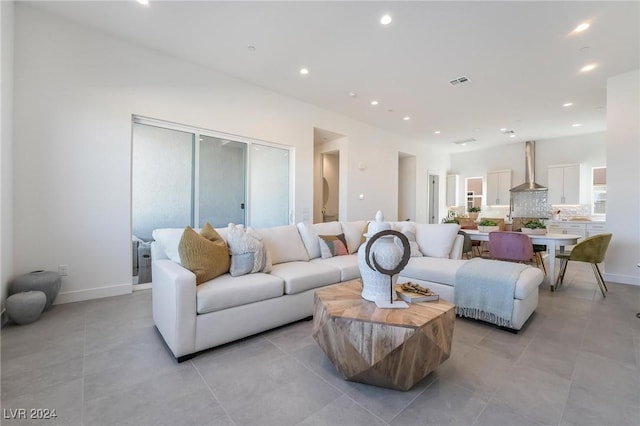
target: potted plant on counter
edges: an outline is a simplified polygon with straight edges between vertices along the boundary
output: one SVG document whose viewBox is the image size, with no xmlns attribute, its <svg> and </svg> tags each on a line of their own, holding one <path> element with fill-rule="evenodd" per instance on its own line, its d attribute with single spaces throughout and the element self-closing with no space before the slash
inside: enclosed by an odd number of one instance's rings
<svg viewBox="0 0 640 426">
<path fill-rule="evenodd" d="M 521 229 L 521 232 L 528 234 L 537 235 L 542 235 L 546 234 L 546 228 L 545 224 L 540 221 L 541 220 L 532 220 L 525 223 Z"/>
<path fill-rule="evenodd" d="M 469 218 L 476 219 L 477 219 L 478 215 L 482 208 L 473 206 L 467 209 L 468 214 Z"/>
<path fill-rule="evenodd" d="M 499 231 L 499 227 L 497 223 L 495 221 L 488 219 L 484 219 L 482 220 L 481 220 L 478 226 L 478 231 L 486 233 L 495 231 Z"/>
</svg>

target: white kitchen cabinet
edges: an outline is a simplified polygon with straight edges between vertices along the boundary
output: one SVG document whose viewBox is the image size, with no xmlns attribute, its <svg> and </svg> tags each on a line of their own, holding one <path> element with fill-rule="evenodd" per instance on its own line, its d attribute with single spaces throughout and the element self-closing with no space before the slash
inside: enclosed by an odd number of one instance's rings
<svg viewBox="0 0 640 426">
<path fill-rule="evenodd" d="M 586 230 L 586 224 L 583 222 L 559 221 L 547 221 L 546 224 L 547 229 L 547 233 L 554 234 L 563 234 L 580 235 L 578 242 L 582 241 L 587 235 Z M 567 246 L 566 249 L 570 249 L 575 246 Z"/>
<path fill-rule="evenodd" d="M 454 174 L 452 175 L 447 175 L 446 186 L 446 203 L 447 207 L 459 206 L 458 198 L 459 178 L 459 174 Z"/>
<path fill-rule="evenodd" d="M 486 205 L 490 206 L 493 205 L 510 205 L 510 189 L 512 186 L 512 170 L 502 170 L 500 171 L 493 171 L 487 172 L 487 188 Z"/>
<path fill-rule="evenodd" d="M 604 222 L 592 222 L 586 224 L 586 237 L 590 237 L 596 235 L 607 233 L 606 227 L 606 223 Z"/>
<path fill-rule="evenodd" d="M 549 204 L 553 205 L 572 204 L 580 204 L 580 164 L 568 164 L 566 165 L 559 165 L 549 166 L 548 171 L 548 190 L 547 195 Z"/>
</svg>

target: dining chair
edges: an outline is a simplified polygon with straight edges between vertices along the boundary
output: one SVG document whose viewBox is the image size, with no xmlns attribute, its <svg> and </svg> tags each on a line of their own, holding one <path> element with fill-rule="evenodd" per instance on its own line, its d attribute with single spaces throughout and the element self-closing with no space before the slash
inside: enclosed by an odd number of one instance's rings
<svg viewBox="0 0 640 426">
<path fill-rule="evenodd" d="M 468 254 L 471 253 L 471 257 L 475 256 L 474 255 L 473 248 L 473 242 L 468 234 L 462 230 L 458 230 L 458 234 L 463 236 L 464 240 L 463 245 L 462 255 L 469 259 L 470 255 Z"/>
<path fill-rule="evenodd" d="M 490 257 L 494 259 L 521 262 L 529 262 L 534 256 L 533 245 L 529 236 L 520 232 L 506 231 L 495 231 L 489 233 L 489 247 Z"/>
<path fill-rule="evenodd" d="M 482 241 L 474 240 L 471 241 L 472 247 L 472 251 L 471 249 L 472 257 L 475 256 L 481 257 L 482 255 L 483 246 Z M 461 226 L 461 230 L 463 231 L 466 229 L 478 230 L 477 225 L 469 225 L 467 226 Z"/>
<path fill-rule="evenodd" d="M 604 297 L 606 297 L 606 292 L 608 289 L 604 280 L 598 264 L 603 262 L 610 242 L 612 237 L 612 233 L 606 233 L 593 236 L 585 239 L 579 243 L 569 252 L 556 253 L 556 258 L 561 260 L 560 272 L 555 284 L 555 289 L 562 285 L 564 277 L 569 261 L 577 261 L 591 263 L 597 283 Z"/>
</svg>

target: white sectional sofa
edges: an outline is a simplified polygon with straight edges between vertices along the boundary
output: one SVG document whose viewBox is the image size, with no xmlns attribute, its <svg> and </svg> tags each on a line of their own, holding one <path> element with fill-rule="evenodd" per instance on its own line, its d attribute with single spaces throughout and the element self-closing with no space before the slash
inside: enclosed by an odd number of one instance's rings
<svg viewBox="0 0 640 426">
<path fill-rule="evenodd" d="M 177 248 L 184 229 L 159 229 L 155 231 L 152 247 L 152 297 L 154 322 L 169 349 L 180 362 L 201 351 L 276 327 L 312 316 L 315 289 L 360 277 L 356 252 L 363 239 L 367 221 L 321 223 L 312 225 L 301 224 L 262 229 L 258 230 L 271 256 L 273 267 L 269 273 L 256 273 L 233 277 L 228 273 L 196 286 L 195 274 L 181 266 Z M 432 288 L 445 299 L 453 302 L 455 270 L 466 261 L 461 259 L 463 238 L 457 234 L 458 224 L 416 224 L 416 240 L 424 257 L 412 257 L 397 282 L 413 281 Z M 512 323 L 518 330 L 536 308 L 538 299 L 538 286 L 543 278 L 537 268 L 528 268 L 517 282 Z M 317 235 L 334 235 L 345 234 L 349 254 L 321 259 Z M 215 229 L 225 240 L 227 229 Z M 400 222 L 393 225 L 398 228 L 406 223 Z"/>
</svg>

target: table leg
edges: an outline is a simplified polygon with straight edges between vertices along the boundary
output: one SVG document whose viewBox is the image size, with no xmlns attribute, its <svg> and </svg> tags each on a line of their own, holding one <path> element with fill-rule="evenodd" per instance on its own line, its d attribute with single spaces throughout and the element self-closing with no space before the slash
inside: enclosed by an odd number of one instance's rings
<svg viewBox="0 0 640 426">
<path fill-rule="evenodd" d="M 550 288 L 551 292 L 555 290 L 555 263 L 556 247 L 555 242 L 548 245 L 549 249 L 549 272 Z"/>
</svg>

